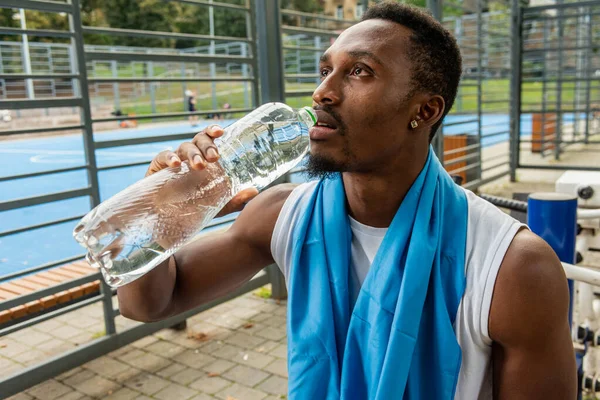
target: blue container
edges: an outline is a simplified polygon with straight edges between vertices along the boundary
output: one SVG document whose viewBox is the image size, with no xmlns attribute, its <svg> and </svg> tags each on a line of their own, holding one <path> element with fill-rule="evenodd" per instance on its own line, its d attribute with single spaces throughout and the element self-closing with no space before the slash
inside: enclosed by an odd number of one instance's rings
<svg viewBox="0 0 600 400">
<path fill-rule="evenodd" d="M 528 224 L 531 230 L 547 242 L 554 250 L 562 262 L 574 264 L 576 259 L 576 250 L 575 246 L 577 231 L 577 197 L 571 195 L 559 193 L 532 193 L 528 199 L 528 211 L 527 216 Z M 569 318 L 569 324 L 572 325 L 572 310 L 574 290 L 573 289 L 573 280 L 568 280 L 570 295 Z"/>
</svg>

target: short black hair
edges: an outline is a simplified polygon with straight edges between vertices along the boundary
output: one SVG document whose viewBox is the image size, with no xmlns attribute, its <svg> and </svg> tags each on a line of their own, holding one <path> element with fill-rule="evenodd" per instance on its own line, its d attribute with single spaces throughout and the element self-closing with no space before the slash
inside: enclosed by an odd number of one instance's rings
<svg viewBox="0 0 600 400">
<path fill-rule="evenodd" d="M 443 96 L 446 106 L 442 118 L 432 128 L 430 134 L 430 140 L 432 139 L 443 120 L 450 110 L 455 100 L 462 73 L 462 59 L 457 42 L 450 32 L 430 14 L 426 10 L 413 6 L 392 1 L 385 1 L 368 8 L 361 18 L 362 21 L 373 19 L 381 19 L 397 23 L 411 30 L 414 34 L 410 37 L 411 43 L 407 55 L 412 64 L 411 79 L 412 84 L 411 93 L 422 92 Z"/>
</svg>

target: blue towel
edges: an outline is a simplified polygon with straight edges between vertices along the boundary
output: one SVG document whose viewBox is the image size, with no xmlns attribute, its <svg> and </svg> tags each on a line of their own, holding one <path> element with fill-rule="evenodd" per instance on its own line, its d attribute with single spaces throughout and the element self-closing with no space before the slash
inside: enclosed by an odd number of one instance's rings
<svg viewBox="0 0 600 400">
<path fill-rule="evenodd" d="M 406 195 L 385 236 L 354 304 L 352 299 L 350 261 L 352 232 L 350 228 L 345 194 L 341 176 L 319 181 L 294 231 L 295 241 L 289 278 L 288 331 L 288 354 L 289 398 L 293 400 L 374 399 L 381 400 L 404 399 L 442 400 L 454 398 L 461 362 L 461 353 L 453 327 L 458 307 L 465 288 L 465 257 L 468 204 L 465 193 L 454 183 L 430 148 L 426 164 Z"/>
</svg>

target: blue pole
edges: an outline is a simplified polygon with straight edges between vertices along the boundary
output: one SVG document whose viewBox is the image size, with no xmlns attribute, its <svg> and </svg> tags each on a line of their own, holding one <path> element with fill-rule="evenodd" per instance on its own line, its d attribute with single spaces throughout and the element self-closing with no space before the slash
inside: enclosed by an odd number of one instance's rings
<svg viewBox="0 0 600 400">
<path fill-rule="evenodd" d="M 532 231 L 543 239 L 552 247 L 562 262 L 574 264 L 576 259 L 576 251 L 575 247 L 577 231 L 577 197 L 560 193 L 532 193 L 528 199 L 528 211 L 527 218 L 529 227 Z M 574 290 L 573 289 L 573 280 L 568 281 L 570 295 L 569 318 L 569 324 L 572 325 L 572 311 Z"/>
</svg>

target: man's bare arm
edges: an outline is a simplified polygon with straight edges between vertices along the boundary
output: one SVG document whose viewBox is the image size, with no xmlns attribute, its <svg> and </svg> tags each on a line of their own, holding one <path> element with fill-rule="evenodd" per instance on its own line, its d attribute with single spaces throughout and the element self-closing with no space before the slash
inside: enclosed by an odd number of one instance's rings
<svg viewBox="0 0 600 400">
<path fill-rule="evenodd" d="M 293 185 L 286 184 L 274 187 L 255 197 L 240 214 L 229 230 L 221 234 L 208 235 L 181 248 L 174 256 L 139 279 L 117 290 L 121 314 L 128 318 L 148 322 L 162 319 L 175 315 L 222 296 L 242 285 L 263 268 L 273 262 L 270 249 L 271 238 L 277 218 L 285 201 L 293 189 Z"/>
<path fill-rule="evenodd" d="M 492 352 L 493 360 L 494 400 L 567 400 L 576 399 L 577 376 L 574 352 L 568 322 L 569 297 L 567 281 L 559 259 L 547 243 L 530 231 L 522 230 L 515 237 L 504 259 L 496 282 L 490 311 L 489 328 L 490 336 L 494 342 Z"/>
</svg>

